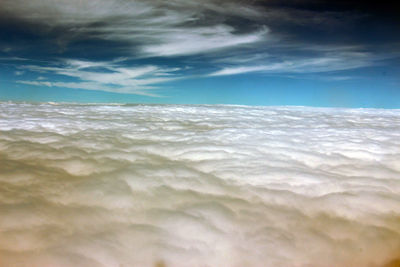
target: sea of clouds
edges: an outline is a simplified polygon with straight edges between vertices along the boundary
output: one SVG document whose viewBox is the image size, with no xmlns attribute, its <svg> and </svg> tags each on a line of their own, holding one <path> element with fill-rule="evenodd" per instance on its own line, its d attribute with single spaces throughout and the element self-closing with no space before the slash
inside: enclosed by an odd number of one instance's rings
<svg viewBox="0 0 400 267">
<path fill-rule="evenodd" d="M 328 109 L 297 107 L 276 107 L 153 105 L 111 105 L 0 103 L 0 267 L 150 267 L 154 266 L 181 267 L 288 267 L 292 266 L 323 267 L 396 266 L 387 264 L 400 256 L 400 110 L 356 109 Z"/>
</svg>

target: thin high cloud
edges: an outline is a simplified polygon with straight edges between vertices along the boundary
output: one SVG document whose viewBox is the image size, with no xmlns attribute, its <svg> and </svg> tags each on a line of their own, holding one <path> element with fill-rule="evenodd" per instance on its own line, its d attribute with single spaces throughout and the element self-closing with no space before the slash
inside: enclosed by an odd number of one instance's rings
<svg viewBox="0 0 400 267">
<path fill-rule="evenodd" d="M 380 38 L 381 28 L 368 27 L 367 31 L 365 22 L 375 25 L 378 18 L 383 16 L 370 5 L 359 7 L 351 1 L 347 4 L 337 4 L 326 1 L 276 1 L 206 0 L 202 1 L 188 0 L 163 1 L 159 0 L 30 0 L 3 0 L 0 4 L 0 60 L 6 59 L 7 64 L 15 66 L 14 75 L 20 71 L 41 73 L 48 72 L 47 80 L 24 80 L 25 76 L 18 77 L 18 83 L 43 86 L 74 88 L 130 93 L 150 94 L 149 89 L 160 89 L 168 82 L 178 79 L 195 77 L 224 76 L 251 73 L 286 74 L 290 75 L 342 71 L 381 65 L 383 58 L 394 58 L 395 53 L 400 51 L 398 38 L 392 34 Z M 119 57 L 129 58 L 129 65 L 118 61 Z M 26 62 L 20 63 L 13 59 L 26 58 Z M 390 31 L 390 23 L 386 23 L 384 29 Z M 338 72 L 338 77 L 350 76 Z"/>
<path fill-rule="evenodd" d="M 102 0 L 86 1 L 64 1 L 36 0 L 21 4 L 25 1 L 12 1 L 6 0 L 2 5 L 3 11 L 13 14 L 17 17 L 31 22 L 44 24 L 47 30 L 57 27 L 67 27 L 69 34 L 58 39 L 58 45 L 63 46 L 83 38 L 96 38 L 105 40 L 117 41 L 126 43 L 129 51 L 133 55 L 141 57 L 158 56 L 169 56 L 192 55 L 211 51 L 228 49 L 259 42 L 265 39 L 268 33 L 266 26 L 262 25 L 251 31 L 243 33 L 238 33 L 236 28 L 227 24 L 224 18 L 227 14 L 244 18 L 256 17 L 261 16 L 260 12 L 250 6 L 228 1 L 223 1 L 221 6 L 209 1 L 199 4 L 194 1 L 173 1 L 168 4 L 157 1 L 121 1 L 117 0 L 109 1 Z M 214 13 L 209 22 L 206 16 L 206 12 Z"/>
<path fill-rule="evenodd" d="M 275 2 L 222 0 L 218 1 L 206 0 L 202 1 L 186 0 L 161 1 L 155 0 L 142 1 L 102 0 L 83 1 L 79 0 L 62 0 L 58 1 L 44 0 L 3 0 L 0 6 L 0 14 L 4 17 L 19 21 L 28 28 L 31 27 L 60 47 L 61 51 L 82 41 L 96 41 L 97 48 L 103 45 L 100 41 L 108 41 L 118 45 L 112 49 L 129 56 L 144 57 L 185 56 L 218 52 L 215 57 L 223 56 L 227 51 L 248 48 L 267 48 L 271 46 L 271 42 L 278 41 L 282 47 L 295 46 L 305 41 L 307 46 L 335 44 L 343 47 L 343 42 L 359 41 L 363 38 L 370 37 L 356 31 L 363 19 L 369 15 L 352 10 L 343 10 L 340 5 L 305 1 L 311 8 L 307 9 L 297 1 L 291 4 L 284 2 L 280 4 Z M 13 47 L 5 44 L 6 48 Z"/>
<path fill-rule="evenodd" d="M 268 63 L 268 58 L 266 58 L 267 63 L 261 64 L 261 60 L 259 65 L 246 65 L 234 64 L 233 66 L 225 67 L 208 75 L 211 76 L 220 76 L 233 75 L 256 72 L 269 73 L 311 73 L 326 72 L 347 70 L 370 66 L 376 63 L 372 59 L 373 57 L 369 53 L 349 52 L 339 52 L 335 53 L 329 53 L 319 56 L 304 58 L 297 58 L 287 59 L 280 62 L 273 62 Z"/>
<path fill-rule="evenodd" d="M 47 67 L 49 66 L 25 65 L 19 68 L 41 74 L 49 74 L 50 76 L 59 75 L 73 79 L 73 81 L 55 81 L 53 77 L 51 82 L 43 80 L 43 76 L 38 76 L 42 79 L 34 80 L 17 80 L 18 83 L 40 86 L 55 87 L 60 87 L 78 89 L 97 90 L 114 92 L 146 95 L 153 96 L 158 95 L 148 91 L 157 88 L 156 84 L 165 83 L 179 78 L 175 73 L 179 68 L 162 68 L 152 65 L 136 67 L 125 67 L 120 65 L 120 62 L 96 62 L 76 60 L 67 60 L 56 66 Z"/>
<path fill-rule="evenodd" d="M 162 37 L 164 40 L 161 44 L 155 45 L 148 45 L 142 50 L 150 55 L 167 56 L 196 54 L 211 51 L 253 43 L 261 41 L 268 31 L 266 28 L 254 33 L 238 35 L 233 34 L 234 30 L 233 28 L 225 25 L 218 25 L 218 26 L 210 28 L 205 27 L 191 30 L 193 31 L 181 30 L 176 30 L 169 33 L 164 33 Z"/>
</svg>

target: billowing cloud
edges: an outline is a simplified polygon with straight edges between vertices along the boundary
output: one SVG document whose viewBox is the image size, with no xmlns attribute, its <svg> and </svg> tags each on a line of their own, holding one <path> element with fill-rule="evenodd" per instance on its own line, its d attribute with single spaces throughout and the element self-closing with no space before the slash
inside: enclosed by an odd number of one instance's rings
<svg viewBox="0 0 400 267">
<path fill-rule="evenodd" d="M 154 267 L 163 262 L 166 267 L 211 266 L 281 267 L 296 266 L 390 266 L 385 264 L 399 257 L 400 245 L 400 123 L 400 112 L 395 110 L 361 109 L 322 109 L 298 107 L 194 106 L 168 105 L 113 105 L 44 103 L 32 104 L 0 103 L 0 217 L 0 255 L 2 267 L 20 266 L 105 267 L 135 266 Z"/>
</svg>

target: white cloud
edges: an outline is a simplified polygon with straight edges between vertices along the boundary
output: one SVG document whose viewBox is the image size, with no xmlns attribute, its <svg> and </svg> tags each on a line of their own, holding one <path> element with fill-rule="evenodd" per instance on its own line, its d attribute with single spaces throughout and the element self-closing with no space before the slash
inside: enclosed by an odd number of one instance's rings
<svg viewBox="0 0 400 267">
<path fill-rule="evenodd" d="M 263 40 L 268 30 L 265 28 L 259 31 L 247 34 L 237 35 L 233 34 L 234 28 L 224 25 L 220 25 L 213 27 L 206 27 L 190 29 L 179 29 L 172 31 L 163 33 L 161 36 L 161 44 L 148 45 L 143 48 L 143 51 L 152 55 L 166 56 L 202 53 L 229 47 L 233 47 L 257 42 Z"/>
<path fill-rule="evenodd" d="M 78 89 L 97 90 L 124 93 L 156 95 L 145 91 L 155 89 L 157 84 L 172 81 L 181 78 L 174 74 L 180 68 L 162 68 L 152 65 L 136 67 L 124 67 L 115 62 L 96 62 L 76 60 L 66 60 L 63 65 L 54 67 L 30 65 L 21 66 L 20 68 L 35 72 L 55 74 L 65 76 L 76 79 L 76 81 L 71 82 L 49 81 L 33 81 L 21 80 L 16 82 L 27 84 L 41 86 L 73 88 Z M 94 70 L 91 68 L 100 68 L 105 71 Z"/>
<path fill-rule="evenodd" d="M 228 49 L 242 45 L 258 42 L 265 38 L 267 31 L 265 26 L 258 30 L 249 33 L 241 34 L 236 33 L 234 28 L 225 24 L 223 19 L 218 19 L 212 22 L 204 22 L 204 16 L 209 12 L 217 13 L 221 18 L 226 14 L 244 17 L 249 19 L 261 16 L 261 12 L 247 4 L 228 1 L 223 1 L 216 3 L 210 0 L 200 2 L 191 0 L 185 1 L 172 1 L 168 3 L 156 0 L 146 1 L 98 0 L 87 1 L 73 0 L 62 0 L 58 1 L 44 0 L 32 0 L 27 2 L 22 0 L 5 0 L 1 7 L 7 12 L 37 23 L 46 23 L 49 27 L 60 26 L 68 26 L 74 34 L 68 35 L 58 41 L 60 45 L 64 45 L 80 34 L 87 35 L 107 40 L 128 42 L 131 47 L 131 53 L 137 56 L 157 56 L 188 55 L 223 49 Z"/>
<path fill-rule="evenodd" d="M 150 25 L 163 25 L 161 24 L 173 25 L 190 20 L 195 20 L 205 12 L 211 12 L 222 14 L 234 15 L 251 19 L 259 18 L 264 16 L 263 12 L 250 4 L 249 2 L 225 0 L 221 1 L 209 0 L 198 1 L 194 0 L 172 0 L 167 2 L 158 0 L 93 0 L 89 1 L 75 0 L 33 0 L 29 1 L 21 0 L 2 0 L 2 10 L 16 14 L 30 20 L 44 20 L 44 23 L 61 25 L 70 24 L 76 25 L 94 22 L 106 19 L 121 18 L 128 22 L 134 20 L 141 25 L 145 24 Z"/>
<path fill-rule="evenodd" d="M 124 49 L 121 53 L 128 57 L 143 58 L 156 56 L 165 57 L 199 55 L 204 56 L 206 64 L 212 63 L 220 69 L 205 76 L 220 76 L 247 73 L 305 73 L 337 71 L 364 67 L 376 64 L 376 59 L 371 54 L 354 51 L 361 51 L 362 47 L 354 45 L 340 46 L 307 44 L 289 40 L 287 36 L 271 30 L 263 23 L 278 19 L 271 14 L 286 15 L 289 19 L 294 15 L 286 10 L 275 13 L 277 9 L 269 10 L 257 9 L 257 5 L 241 1 L 222 0 L 218 1 L 208 0 L 199 1 L 191 0 L 172 0 L 167 2 L 159 0 L 94 0 L 90 1 L 74 0 L 33 0 L 29 1 L 19 0 L 3 0 L 0 9 L 0 15 L 4 12 L 31 22 L 45 24 L 50 28 L 68 29 L 71 34 L 56 41 L 60 46 L 67 47 L 69 42 L 82 38 L 120 42 Z M 32 71 L 53 73 L 74 78 L 80 83 L 89 82 L 104 90 L 115 91 L 116 88 L 125 92 L 137 92 L 141 90 L 154 88 L 155 84 L 177 79 L 176 70 L 151 65 L 136 67 L 125 67 L 118 64 L 125 59 L 121 58 L 108 62 L 99 62 L 72 60 L 67 60 L 64 66 L 49 67 L 27 66 Z M 246 29 L 228 20 L 228 16 L 232 21 L 246 19 Z M 107 72 L 94 71 L 90 68 L 105 68 Z M 92 88 L 92 84 L 83 86 Z M 298 55 L 293 58 L 288 55 Z"/>
<path fill-rule="evenodd" d="M 19 80 L 15 82 L 19 83 L 37 86 L 55 87 L 75 89 L 92 90 L 121 93 L 131 93 L 139 95 L 143 95 L 155 97 L 159 97 L 159 95 L 154 93 L 149 92 L 144 90 L 136 90 L 132 91 L 132 90 L 123 87 L 115 88 L 97 83 L 93 82 L 61 82 L 41 81 Z M 144 89 L 151 89 L 151 87 L 143 88 Z"/>
<path fill-rule="evenodd" d="M 208 76 L 219 76 L 240 74 L 253 72 L 276 73 L 309 73 L 326 72 L 344 70 L 352 69 L 369 66 L 374 62 L 370 54 L 366 53 L 352 52 L 337 52 L 335 53 L 327 53 L 320 56 L 289 59 L 281 62 L 272 62 L 269 64 L 249 65 L 239 66 L 236 65 L 223 68 L 222 69 L 212 73 Z"/>
<path fill-rule="evenodd" d="M 160 258 L 170 267 L 203 266 L 245 267 L 319 266 L 389 266 L 384 263 L 398 257 L 400 249 L 400 224 L 400 110 L 285 107 L 142 105 L 76 104 L 48 103 L 37 104 L 0 102 L 0 148 L 0 207 L 0 254 L 2 266 L 50 266 L 77 267 L 157 266 Z"/>
<path fill-rule="evenodd" d="M 266 70 L 271 69 L 273 68 L 272 64 L 271 66 L 261 65 L 263 66 L 253 66 L 233 67 L 228 67 L 210 74 L 210 76 L 217 76 L 232 75 L 246 73 L 253 72 L 268 71 Z"/>
<path fill-rule="evenodd" d="M 13 73 L 17 76 L 23 75 L 25 72 L 23 71 L 16 71 Z"/>
</svg>

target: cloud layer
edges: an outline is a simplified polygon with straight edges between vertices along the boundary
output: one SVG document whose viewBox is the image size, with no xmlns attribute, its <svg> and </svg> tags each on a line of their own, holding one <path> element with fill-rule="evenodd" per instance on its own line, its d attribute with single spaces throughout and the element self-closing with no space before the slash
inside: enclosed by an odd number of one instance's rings
<svg viewBox="0 0 400 267">
<path fill-rule="evenodd" d="M 400 112 L 391 110 L 287 108 L 283 107 L 268 108 L 233 106 L 120 105 L 21 104 L 0 103 L 0 120 L 0 252 L 1 266 L 42 267 L 52 266 L 69 267 L 83 267 L 156 266 L 162 262 L 167 266 L 259 266 L 267 267 L 310 266 L 381 266 L 399 256 L 400 242 L 400 167 L 398 159 L 400 155 Z"/>
</svg>

